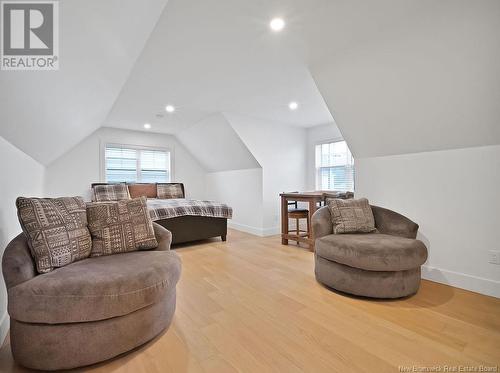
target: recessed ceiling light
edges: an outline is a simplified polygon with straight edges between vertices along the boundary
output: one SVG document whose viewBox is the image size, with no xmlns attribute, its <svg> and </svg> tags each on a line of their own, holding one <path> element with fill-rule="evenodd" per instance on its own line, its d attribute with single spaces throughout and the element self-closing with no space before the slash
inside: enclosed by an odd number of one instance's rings
<svg viewBox="0 0 500 373">
<path fill-rule="evenodd" d="M 145 123 L 144 126 L 145 129 L 150 129 L 151 128 L 151 124 L 147 123 Z"/>
<path fill-rule="evenodd" d="M 274 31 L 280 31 L 284 28 L 285 24 L 284 20 L 281 18 L 273 18 L 270 23 L 270 28 Z"/>
<path fill-rule="evenodd" d="M 294 101 L 293 101 L 288 104 L 290 105 L 288 105 L 290 110 L 296 110 L 298 107 L 298 103 Z"/>
<path fill-rule="evenodd" d="M 175 107 L 172 105 L 167 105 L 165 108 L 165 110 L 169 113 L 171 113 L 175 111 Z"/>
</svg>

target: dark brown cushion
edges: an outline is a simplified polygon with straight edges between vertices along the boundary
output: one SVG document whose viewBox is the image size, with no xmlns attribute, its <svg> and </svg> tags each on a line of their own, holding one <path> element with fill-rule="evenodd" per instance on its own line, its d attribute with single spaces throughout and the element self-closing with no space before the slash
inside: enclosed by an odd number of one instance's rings
<svg viewBox="0 0 500 373">
<path fill-rule="evenodd" d="M 61 267 L 89 256 L 91 251 L 91 237 L 87 225 L 87 218 L 85 204 L 81 197 L 44 198 L 30 198 L 20 197 L 16 199 L 19 221 L 26 236 L 38 273 L 47 273 L 57 267 Z"/>
<path fill-rule="evenodd" d="M 358 232 L 362 233 L 366 233 L 375 231 L 375 220 L 371 208 L 367 199 L 365 197 L 360 199 L 327 199 L 328 207 L 331 213 L 333 228 L 333 233 L 337 234 Z"/>
<path fill-rule="evenodd" d="M 427 258 L 427 250 L 425 245 L 421 241 L 407 238 L 375 233 L 368 234 L 347 234 L 337 235 L 333 234 L 322 237 L 316 240 L 315 251 L 317 256 L 352 267 L 368 270 L 377 271 L 396 271 L 405 270 L 417 267 L 425 262 Z"/>
<path fill-rule="evenodd" d="M 157 196 L 157 188 L 156 183 L 150 183 L 146 184 L 130 184 L 128 185 L 129 193 L 131 198 L 136 198 L 144 196 L 148 198 L 156 198 Z"/>
<path fill-rule="evenodd" d="M 153 224 L 147 208 L 145 196 L 140 198 L 111 202 L 96 202 L 87 204 L 87 217 L 90 231 L 92 238 L 92 247 L 91 256 L 96 256 L 107 255 L 126 252 L 156 248 L 158 244 L 154 234 Z"/>
<path fill-rule="evenodd" d="M 97 202 L 108 201 L 114 201 L 125 200 L 130 199 L 130 197 L 127 185 L 123 183 L 118 184 L 99 184 L 93 186 L 93 200 Z"/>
<path fill-rule="evenodd" d="M 184 198 L 184 194 L 182 186 L 182 184 L 178 183 L 158 183 L 157 186 L 157 198 L 162 199 L 167 199 Z"/>
<path fill-rule="evenodd" d="M 168 291 L 174 288 L 180 276 L 181 263 L 174 251 L 142 251 L 116 255 L 85 259 L 44 275 L 37 276 L 33 279 L 9 289 L 9 313 L 12 319 L 33 323 L 67 323 L 99 320 L 124 315 L 152 304 L 163 298 Z"/>
</svg>

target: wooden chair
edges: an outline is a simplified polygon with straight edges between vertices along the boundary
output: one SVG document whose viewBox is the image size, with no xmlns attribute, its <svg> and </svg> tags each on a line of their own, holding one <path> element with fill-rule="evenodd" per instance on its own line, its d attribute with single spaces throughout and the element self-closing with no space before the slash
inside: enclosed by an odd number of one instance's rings
<svg viewBox="0 0 500 373">
<path fill-rule="evenodd" d="M 295 219 L 296 225 L 294 230 L 289 230 L 288 233 L 292 233 L 289 240 L 294 240 L 293 236 L 294 237 L 310 237 L 310 226 L 309 211 L 308 209 L 300 208 L 298 206 L 298 201 L 289 201 L 287 206 L 294 206 L 288 209 L 288 217 L 291 219 Z M 306 219 L 306 231 L 300 229 L 300 219 Z M 295 240 L 298 246 L 299 244 L 299 240 Z M 297 192 L 290 192 L 293 193 L 299 193 Z"/>
</svg>

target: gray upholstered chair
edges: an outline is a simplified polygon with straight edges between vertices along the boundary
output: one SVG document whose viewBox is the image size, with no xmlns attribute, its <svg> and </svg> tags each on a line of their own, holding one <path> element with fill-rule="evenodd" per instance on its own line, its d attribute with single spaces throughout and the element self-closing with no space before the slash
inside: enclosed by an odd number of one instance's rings
<svg viewBox="0 0 500 373">
<path fill-rule="evenodd" d="M 416 240 L 418 225 L 407 218 L 393 211 L 375 206 L 371 206 L 375 221 L 377 233 L 334 234 L 330 210 L 325 206 L 317 210 L 312 218 L 312 227 L 315 240 L 315 274 L 318 281 L 327 286 L 340 291 L 356 295 L 379 298 L 396 298 L 410 295 L 416 293 L 419 287 L 421 278 L 421 265 L 427 260 L 427 249 L 423 242 Z"/>
<path fill-rule="evenodd" d="M 11 320 L 10 338 L 13 356 L 18 363 L 29 368 L 46 370 L 65 369 L 88 365 L 108 359 L 130 350 L 152 339 L 170 325 L 174 313 L 176 301 L 176 285 L 180 276 L 181 262 L 176 253 L 170 251 L 171 232 L 154 223 L 155 235 L 159 244 L 155 250 L 133 252 L 90 258 L 78 261 L 45 274 L 38 275 L 24 234 L 20 234 L 10 242 L 4 253 L 2 263 L 3 274 L 8 290 L 8 310 Z"/>
</svg>

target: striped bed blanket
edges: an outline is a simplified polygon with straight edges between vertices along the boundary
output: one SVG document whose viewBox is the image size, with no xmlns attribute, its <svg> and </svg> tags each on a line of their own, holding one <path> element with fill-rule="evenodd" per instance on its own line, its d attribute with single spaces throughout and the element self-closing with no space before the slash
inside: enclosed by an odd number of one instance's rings
<svg viewBox="0 0 500 373">
<path fill-rule="evenodd" d="M 185 199 L 148 199 L 147 204 L 150 215 L 153 221 L 189 215 L 222 218 L 232 218 L 232 208 L 227 205 L 213 201 L 209 201 Z"/>
</svg>

